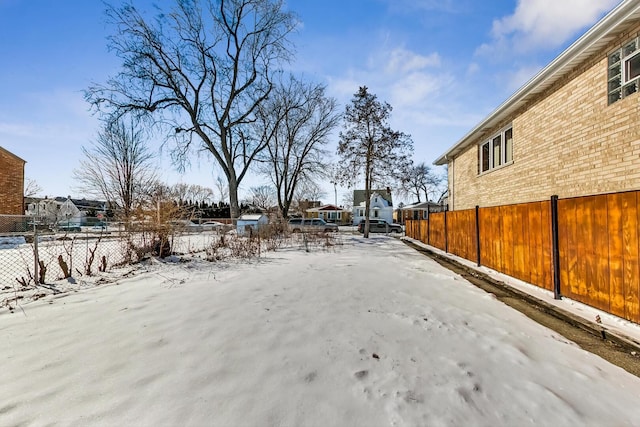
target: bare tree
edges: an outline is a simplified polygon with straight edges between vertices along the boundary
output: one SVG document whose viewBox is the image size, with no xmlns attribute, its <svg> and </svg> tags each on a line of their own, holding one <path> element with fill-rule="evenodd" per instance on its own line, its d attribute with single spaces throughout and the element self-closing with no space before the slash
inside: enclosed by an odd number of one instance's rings
<svg viewBox="0 0 640 427">
<path fill-rule="evenodd" d="M 41 187 L 34 179 L 30 178 L 26 178 L 25 180 L 24 189 L 24 197 L 34 197 L 38 194 L 42 192 L 42 188 Z"/>
<path fill-rule="evenodd" d="M 218 202 L 222 202 L 229 199 L 229 188 L 227 182 L 226 184 L 224 180 L 221 176 L 217 176 L 214 184 L 217 191 L 218 198 Z"/>
<path fill-rule="evenodd" d="M 290 75 L 289 78 L 275 87 L 268 101 L 259 107 L 259 119 L 255 124 L 263 129 L 273 126 L 272 131 L 268 133 L 268 146 L 261 156 L 262 166 L 261 171 L 270 178 L 276 189 L 277 201 L 282 217 L 286 218 L 301 181 L 312 182 L 327 176 L 329 154 L 324 148 L 327 144 L 332 131 L 338 126 L 340 117 L 336 100 L 325 95 L 325 85 L 304 82 Z"/>
<path fill-rule="evenodd" d="M 342 204 L 345 209 L 352 209 L 353 207 L 353 192 L 348 192 L 344 193 L 341 200 Z"/>
<path fill-rule="evenodd" d="M 369 93 L 367 87 L 363 85 L 351 100 L 351 104 L 347 105 L 344 120 L 344 131 L 340 133 L 338 150 L 339 161 L 338 165 L 343 182 L 352 187 L 358 179 L 363 176 L 365 185 L 365 204 L 366 220 L 365 224 L 364 237 L 368 237 L 371 190 L 374 185 L 389 185 L 389 183 L 401 181 L 406 174 L 411 165 L 410 156 L 413 150 L 413 144 L 410 136 L 390 128 L 388 122 L 392 108 L 388 103 L 378 101 L 376 95 Z"/>
<path fill-rule="evenodd" d="M 175 8 L 171 12 L 160 11 L 155 19 L 147 19 L 129 3 L 119 8 L 108 6 L 107 17 L 117 31 L 110 39 L 109 47 L 123 60 L 122 70 L 105 84 L 91 86 L 84 96 L 98 110 L 106 110 L 115 115 L 131 112 L 144 116 L 164 129 L 168 142 L 173 143 L 172 154 L 179 168 L 184 168 L 192 151 L 198 149 L 210 153 L 223 171 L 228 183 L 231 213 L 234 218 L 239 214 L 238 187 L 256 156 L 265 148 L 266 140 L 255 138 L 247 128 L 253 122 L 256 109 L 271 93 L 272 78 L 280 63 L 288 59 L 292 49 L 286 39 L 297 23 L 292 14 L 283 10 L 283 0 L 177 0 Z"/>
<path fill-rule="evenodd" d="M 425 201 L 435 200 L 441 191 L 440 186 L 442 181 L 442 177 L 435 174 L 431 168 L 423 162 L 411 167 L 407 176 L 403 178 L 400 193 L 403 195 L 415 198 L 419 204 L 422 200 L 422 195 Z"/>
<path fill-rule="evenodd" d="M 295 199 L 299 201 L 307 200 L 312 201 L 318 201 L 326 196 L 326 191 L 323 190 L 316 182 L 307 180 L 302 180 L 298 183 L 298 187 L 295 194 Z"/>
<path fill-rule="evenodd" d="M 189 195 L 190 199 L 194 202 L 202 203 L 205 202 L 209 203 L 213 201 L 214 194 L 211 188 L 195 184 L 189 185 Z"/>
<path fill-rule="evenodd" d="M 206 201 L 212 201 L 213 197 L 213 191 L 209 188 L 194 184 L 178 183 L 169 187 L 165 193 L 166 197 L 174 202 L 178 206 L 182 209 L 180 213 L 184 216 L 195 217 L 201 217 L 202 213 L 200 203 Z"/>
<path fill-rule="evenodd" d="M 276 197 L 276 193 L 273 187 L 266 185 L 262 185 L 255 187 L 251 187 L 250 190 L 251 203 L 255 206 L 261 209 L 265 210 L 271 207 L 275 204 Z"/>
<path fill-rule="evenodd" d="M 132 122 L 127 125 L 122 121 L 106 123 L 98 134 L 96 141 L 90 147 L 82 147 L 83 158 L 80 162 L 79 166 L 74 172 L 74 176 L 78 183 L 78 189 L 95 197 L 104 198 L 107 202 L 116 204 L 120 208 L 123 219 L 128 220 L 137 204 L 142 203 L 149 188 L 155 180 L 154 154 L 149 150 L 143 138 L 143 131 Z"/>
</svg>

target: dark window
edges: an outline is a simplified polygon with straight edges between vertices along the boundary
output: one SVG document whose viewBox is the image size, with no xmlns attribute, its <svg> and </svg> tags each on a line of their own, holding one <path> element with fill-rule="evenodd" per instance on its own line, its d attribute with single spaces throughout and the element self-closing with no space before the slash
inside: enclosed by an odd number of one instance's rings
<svg viewBox="0 0 640 427">
<path fill-rule="evenodd" d="M 483 144 L 481 150 L 481 172 L 484 172 L 489 170 L 489 161 L 490 149 L 488 141 L 487 143 Z"/>
<path fill-rule="evenodd" d="M 640 78 L 640 50 L 638 49 L 639 39 L 635 38 L 621 48 L 610 54 L 608 58 L 607 79 L 607 95 L 608 103 L 611 104 L 637 92 Z"/>
<path fill-rule="evenodd" d="M 501 146 L 502 148 L 501 135 L 499 135 L 493 139 L 493 146 L 492 167 L 495 168 L 501 165 L 502 163 Z"/>
<path fill-rule="evenodd" d="M 636 54 L 636 55 L 627 60 L 625 65 L 626 81 L 630 81 L 630 80 L 634 79 L 640 75 L 640 55 Z"/>
<path fill-rule="evenodd" d="M 479 146 L 478 173 L 480 174 L 507 164 L 513 161 L 513 135 L 512 128 L 509 128 L 493 136 L 490 140 L 485 142 Z"/>
</svg>

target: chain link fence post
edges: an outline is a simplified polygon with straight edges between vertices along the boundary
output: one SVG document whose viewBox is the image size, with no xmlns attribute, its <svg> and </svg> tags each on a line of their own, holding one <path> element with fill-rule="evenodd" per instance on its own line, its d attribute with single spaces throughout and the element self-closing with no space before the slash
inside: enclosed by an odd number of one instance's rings
<svg viewBox="0 0 640 427">
<path fill-rule="evenodd" d="M 33 244 L 34 266 L 34 285 L 37 286 L 39 285 L 39 257 L 38 242 L 39 238 L 37 230 L 37 222 L 34 218 L 33 223 Z"/>
</svg>

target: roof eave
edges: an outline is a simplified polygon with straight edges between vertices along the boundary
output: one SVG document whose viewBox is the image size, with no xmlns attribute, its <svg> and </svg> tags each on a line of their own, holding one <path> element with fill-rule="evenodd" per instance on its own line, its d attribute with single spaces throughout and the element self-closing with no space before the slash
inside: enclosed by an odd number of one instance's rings
<svg viewBox="0 0 640 427">
<path fill-rule="evenodd" d="M 516 110 L 526 104 L 529 95 L 536 95 L 544 91 L 560 78 L 568 73 L 581 63 L 589 58 L 617 35 L 619 31 L 615 31 L 619 26 L 640 17 L 640 0 L 633 0 L 622 2 L 531 79 L 443 154 L 434 161 L 434 165 L 443 165 L 469 146 L 473 139 L 477 138 L 480 131 L 487 131 L 491 128 L 496 126 Z"/>
<path fill-rule="evenodd" d="M 20 157 L 6 149 L 0 146 L 0 150 L 1 150 L 12 157 L 24 163 L 26 163 L 26 161 Z"/>
</svg>

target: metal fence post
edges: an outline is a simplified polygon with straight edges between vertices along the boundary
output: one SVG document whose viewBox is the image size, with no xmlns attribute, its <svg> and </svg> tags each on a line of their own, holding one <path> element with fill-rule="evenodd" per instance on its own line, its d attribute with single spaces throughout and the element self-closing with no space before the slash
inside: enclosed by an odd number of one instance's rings
<svg viewBox="0 0 640 427">
<path fill-rule="evenodd" d="M 34 219 L 33 222 L 34 223 L 33 227 L 33 238 L 34 266 L 34 285 L 38 286 L 39 282 L 39 258 L 38 241 L 37 224 L 36 226 L 37 220 Z"/>
<path fill-rule="evenodd" d="M 480 234 L 479 215 L 479 207 L 480 206 L 476 205 L 475 210 L 475 218 L 476 240 L 476 244 L 477 262 L 477 266 L 480 267 L 481 265 L 480 238 Z"/>
<path fill-rule="evenodd" d="M 553 290 L 555 299 L 561 299 L 560 274 L 559 246 L 558 229 L 558 196 L 554 194 L 551 198 L 551 217 L 552 239 L 552 252 L 553 274 Z"/>
</svg>

